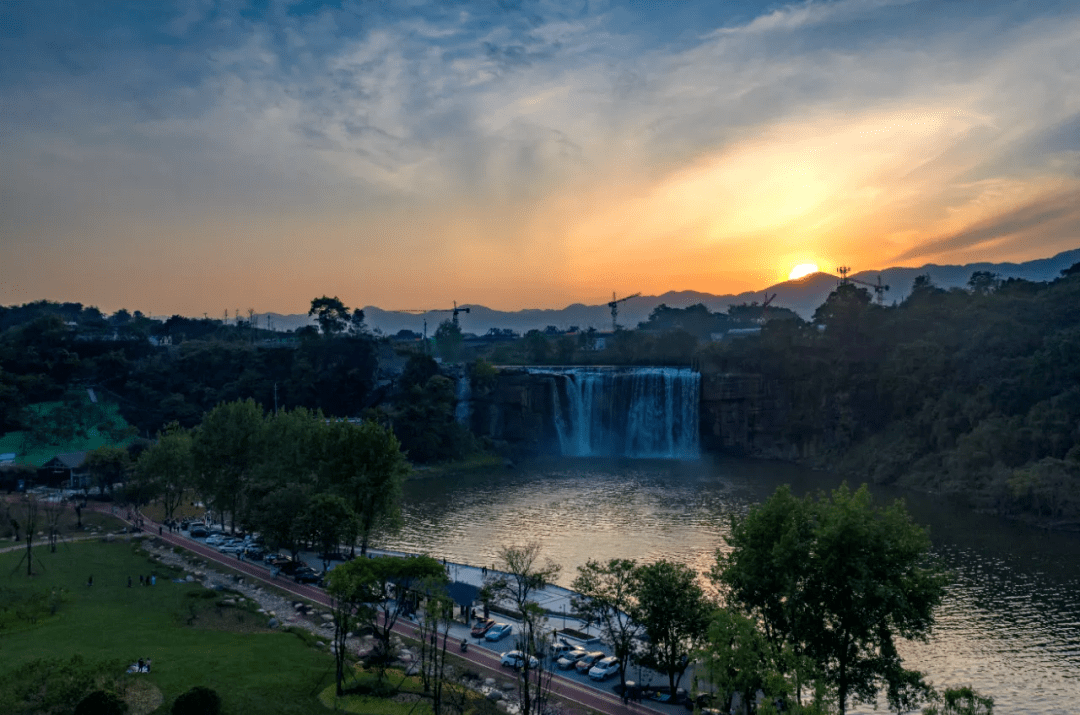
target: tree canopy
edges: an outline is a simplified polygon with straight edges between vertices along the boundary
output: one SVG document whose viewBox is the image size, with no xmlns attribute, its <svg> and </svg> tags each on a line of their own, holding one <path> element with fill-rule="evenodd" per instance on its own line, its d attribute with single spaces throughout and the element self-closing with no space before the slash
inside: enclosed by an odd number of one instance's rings
<svg viewBox="0 0 1080 715">
<path fill-rule="evenodd" d="M 897 639 L 926 640 L 934 623 L 934 613 L 944 594 L 947 576 L 930 555 L 930 542 L 925 530 L 913 523 L 901 501 L 883 508 L 875 507 L 866 485 L 853 492 L 844 485 L 829 494 L 797 500 L 786 486 L 742 518 L 733 518 L 727 553 L 718 552 L 714 578 L 727 589 L 729 603 L 760 624 L 763 640 L 771 646 L 763 666 L 781 674 L 797 676 L 800 659 L 807 658 L 815 665 L 814 677 L 831 688 L 842 715 L 849 701 L 872 702 L 883 686 L 892 707 L 928 690 L 919 673 L 904 669 L 896 645 Z M 793 688 L 798 692 L 802 684 L 796 677 Z"/>
</svg>

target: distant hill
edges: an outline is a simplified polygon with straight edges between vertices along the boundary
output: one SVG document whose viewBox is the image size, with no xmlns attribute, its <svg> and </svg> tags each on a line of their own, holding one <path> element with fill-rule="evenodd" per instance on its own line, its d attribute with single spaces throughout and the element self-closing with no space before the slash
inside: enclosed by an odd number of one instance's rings
<svg viewBox="0 0 1080 715">
<path fill-rule="evenodd" d="M 621 326 L 634 327 L 647 319 L 655 307 L 661 304 L 679 308 L 701 303 L 714 312 L 725 312 L 729 305 L 764 301 L 765 294 L 777 294 L 771 305 L 792 310 L 808 320 L 837 285 L 838 277 L 828 273 L 818 273 L 799 280 L 783 282 L 758 291 L 721 295 L 689 291 L 671 291 L 658 296 L 643 296 L 628 300 L 619 306 L 618 321 Z M 885 294 L 885 303 L 901 302 L 908 295 L 916 276 L 927 274 L 935 285 L 946 288 L 964 287 L 974 271 L 989 271 L 1003 278 L 1018 278 L 1038 282 L 1058 279 L 1062 270 L 1080 261 L 1080 249 L 1074 249 L 1048 258 L 1022 263 L 978 263 L 962 265 L 944 265 L 928 264 L 918 268 L 889 268 L 878 271 L 862 271 L 849 277 L 868 283 L 876 283 L 880 274 L 882 283 L 890 288 Z M 480 335 L 493 328 L 508 328 L 521 333 L 551 325 L 563 330 L 575 326 L 584 329 L 611 330 L 611 313 L 607 305 L 585 305 L 576 303 L 561 309 L 500 311 L 477 305 L 467 305 L 471 312 L 459 314 L 459 322 L 464 332 Z M 428 334 L 432 334 L 440 323 L 451 316 L 445 312 L 410 314 L 387 311 L 375 306 L 364 306 L 368 326 L 391 335 L 405 328 L 422 334 L 426 318 Z M 293 330 L 315 322 L 306 315 L 285 315 L 269 313 L 271 324 L 277 330 Z M 259 325 L 265 325 L 265 314 L 258 314 Z"/>
</svg>

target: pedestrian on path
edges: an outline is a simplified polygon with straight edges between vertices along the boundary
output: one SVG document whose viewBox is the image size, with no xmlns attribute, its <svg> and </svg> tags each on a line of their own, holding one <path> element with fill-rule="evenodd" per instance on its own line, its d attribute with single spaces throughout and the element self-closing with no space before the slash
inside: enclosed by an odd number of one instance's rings
<svg viewBox="0 0 1080 715">
<path fill-rule="evenodd" d="M 87 582 L 88 587 L 92 587 L 93 585 L 93 577 L 91 574 L 88 579 L 88 584 Z"/>
<path fill-rule="evenodd" d="M 132 579 L 130 575 L 127 578 L 127 587 L 130 588 L 132 587 Z"/>
<path fill-rule="evenodd" d="M 163 532 L 163 529 L 161 525 L 159 525 L 159 536 L 162 536 Z"/>
</svg>

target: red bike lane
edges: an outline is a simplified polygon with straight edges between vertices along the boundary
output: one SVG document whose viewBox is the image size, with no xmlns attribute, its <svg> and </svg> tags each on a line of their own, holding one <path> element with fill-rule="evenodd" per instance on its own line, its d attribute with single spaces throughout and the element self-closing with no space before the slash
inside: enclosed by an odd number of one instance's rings
<svg viewBox="0 0 1080 715">
<path fill-rule="evenodd" d="M 158 538 L 172 545 L 181 547 L 207 560 L 232 569 L 260 582 L 301 598 L 315 602 L 327 608 L 331 608 L 331 599 L 325 591 L 310 585 L 291 583 L 284 579 L 273 578 L 267 569 L 237 558 L 231 558 L 197 541 L 170 531 L 163 525 L 136 513 L 129 517 L 127 511 L 102 505 L 94 507 L 96 511 L 110 514 L 130 524 L 140 518 L 142 531 L 154 537 L 153 531 L 160 528 Z M 680 705 L 669 709 L 659 709 L 643 703 L 624 703 L 618 695 L 552 673 L 551 693 L 563 700 L 609 715 L 626 715 L 630 713 L 673 713 L 684 710 Z M 500 665 L 500 654 L 481 648 L 472 648 L 455 655 L 493 676 L 507 676 L 507 671 Z M 399 620 L 392 629 L 395 633 L 416 640 L 418 636 L 416 625 L 408 621 Z"/>
</svg>

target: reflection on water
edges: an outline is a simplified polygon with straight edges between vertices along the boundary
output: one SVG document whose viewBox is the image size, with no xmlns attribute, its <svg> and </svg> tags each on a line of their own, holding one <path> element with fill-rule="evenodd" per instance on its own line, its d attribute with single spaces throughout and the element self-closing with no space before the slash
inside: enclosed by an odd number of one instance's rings
<svg viewBox="0 0 1080 715">
<path fill-rule="evenodd" d="M 578 460 L 540 461 L 517 468 L 444 480 L 418 479 L 406 485 L 405 527 L 378 545 L 478 565 L 495 563 L 500 546 L 539 539 L 546 554 L 563 567 L 557 583 L 567 586 L 587 559 L 632 558 L 645 562 L 670 558 L 707 573 L 727 531 L 728 517 L 767 497 L 779 484 L 790 483 L 796 493 L 835 487 L 839 477 L 772 463 L 704 459 L 698 462 Z M 1009 524 L 956 507 L 939 498 L 876 489 L 881 500 L 904 496 L 917 522 L 929 526 L 936 550 L 955 574 L 931 642 L 907 644 L 903 652 L 910 666 L 926 671 L 937 685 L 972 684 L 977 690 L 994 696 L 1000 713 L 1063 714 L 1080 712 L 1080 540 L 1072 535 L 1050 534 Z"/>
</svg>

